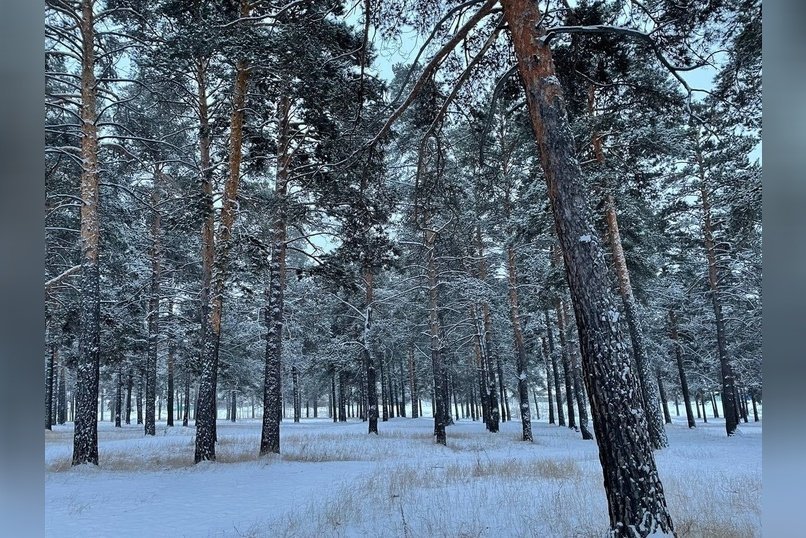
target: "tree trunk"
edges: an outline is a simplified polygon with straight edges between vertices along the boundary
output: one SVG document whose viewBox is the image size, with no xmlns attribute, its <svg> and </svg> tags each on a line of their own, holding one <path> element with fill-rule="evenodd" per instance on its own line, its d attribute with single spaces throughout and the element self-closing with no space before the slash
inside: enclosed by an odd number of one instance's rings
<svg viewBox="0 0 806 538">
<path fill-rule="evenodd" d="M 284 294 L 286 265 L 287 213 L 287 194 L 290 162 L 291 158 L 289 130 L 290 112 L 290 99 L 283 95 L 278 106 L 279 128 L 277 157 L 278 161 L 275 189 L 277 205 L 273 227 L 273 238 L 266 315 L 267 333 L 266 358 L 264 376 L 264 406 L 260 450 L 260 455 L 280 452 L 280 415 L 282 405 L 281 380 L 282 329 L 284 322 Z"/>
<path fill-rule="evenodd" d="M 520 321 L 516 259 L 515 250 L 510 245 L 507 249 L 507 260 L 509 289 L 510 311 L 516 351 L 516 367 L 518 374 L 519 411 L 521 416 L 523 441 L 533 441 L 528 390 L 528 379 L 526 349 Z"/>
<path fill-rule="evenodd" d="M 121 420 L 122 398 L 122 388 L 123 384 L 121 372 L 118 372 L 117 375 L 116 391 L 115 400 L 115 410 L 114 415 L 115 427 L 122 427 Z"/>
<path fill-rule="evenodd" d="M 669 409 L 667 396 L 663 382 L 660 369 L 656 367 L 656 377 L 664 416 L 665 424 L 671 424 L 672 422 Z"/>
<path fill-rule="evenodd" d="M 231 397 L 230 410 L 230 422 L 236 422 L 237 400 L 237 391 L 233 388 L 230 393 Z"/>
<path fill-rule="evenodd" d="M 170 427 L 174 427 L 174 393 L 175 389 L 174 382 L 174 366 L 175 344 L 172 338 L 169 337 L 168 345 L 167 366 L 167 393 L 166 410 L 167 412 L 166 425 Z M 172 314 L 172 302 L 169 300 L 168 307 L 169 316 Z"/>
<path fill-rule="evenodd" d="M 187 427 L 189 423 L 190 397 L 190 371 L 188 368 L 185 372 L 184 402 L 183 406 L 182 423 L 183 427 Z"/>
<path fill-rule="evenodd" d="M 572 348 L 570 351 L 570 363 L 572 371 L 574 396 L 575 395 L 579 417 L 579 427 L 583 440 L 592 440 L 593 436 L 588 427 L 588 416 L 583 386 L 582 371 L 576 350 Z"/>
<path fill-rule="evenodd" d="M 371 334 L 373 295 L 373 272 L 369 266 L 365 264 L 364 271 L 364 277 L 366 288 L 364 318 L 364 326 L 362 335 L 362 350 L 366 367 L 367 389 L 368 421 L 368 433 L 373 433 L 378 434 L 378 400 L 376 370 L 374 360 L 374 355 L 371 348 Z"/>
<path fill-rule="evenodd" d="M 82 200 L 80 211 L 80 245 L 81 253 L 79 323 L 79 346 L 76 373 L 76 403 L 74 417 L 74 434 L 72 466 L 88 463 L 98 465 L 97 419 L 97 403 L 99 383 L 100 329 L 99 248 L 100 221 L 99 216 L 99 174 L 98 151 L 99 147 L 96 116 L 95 41 L 93 0 L 82 0 L 80 25 L 81 41 L 81 162 L 80 193 Z"/>
<path fill-rule="evenodd" d="M 759 420 L 757 405 L 757 402 L 755 394 L 755 390 L 750 390 L 750 394 L 752 405 L 754 420 L 754 422 L 758 422 Z"/>
<path fill-rule="evenodd" d="M 668 440 L 665 431 L 657 393 L 654 385 L 651 381 L 651 368 L 650 359 L 646 355 L 642 328 L 641 327 L 622 244 L 618 225 L 614 199 L 612 195 L 608 194 L 606 202 L 606 219 L 618 284 L 631 339 L 633 356 L 637 369 L 637 375 L 641 392 L 644 411 L 648 420 L 650 438 L 653 448 L 658 449 L 668 446 Z"/>
<path fill-rule="evenodd" d="M 551 370 L 549 354 L 547 347 L 546 339 L 541 336 L 541 346 L 546 372 L 546 377 L 548 412 L 548 424 L 555 424 L 555 418 L 553 402 L 553 378 Z"/>
<path fill-rule="evenodd" d="M 721 291 L 719 287 L 719 273 L 713 229 L 709 194 L 702 154 L 698 135 L 696 142 L 696 155 L 700 180 L 700 187 L 703 216 L 702 229 L 708 267 L 708 280 L 711 300 L 715 318 L 717 346 L 722 384 L 722 403 L 727 435 L 730 436 L 734 434 L 738 426 L 734 388 L 735 384 L 731 361 L 728 355 L 721 299 Z"/>
<path fill-rule="evenodd" d="M 146 365 L 145 418 L 144 429 L 146 435 L 155 435 L 156 376 L 157 370 L 158 347 L 160 332 L 160 311 L 161 247 L 161 217 L 160 212 L 155 210 L 152 214 L 152 219 L 150 233 L 151 246 L 150 250 L 151 276 L 150 290 L 148 300 L 148 349 Z M 162 173 L 158 166 L 153 175 L 153 187 L 151 191 L 151 205 L 157 209 L 160 205 L 161 177 Z"/>
<path fill-rule="evenodd" d="M 67 370 L 61 361 L 58 367 L 59 374 L 57 393 L 57 424 L 64 424 L 67 420 L 67 411 L 66 378 Z"/>
<path fill-rule="evenodd" d="M 419 407 L 418 409 L 419 398 L 416 381 L 415 362 L 413 349 L 409 348 L 408 353 L 410 384 L 410 388 L 412 400 L 412 418 L 418 418 L 421 414 Z"/>
<path fill-rule="evenodd" d="M 346 405 L 345 384 L 344 371 L 339 371 L 338 375 L 339 387 L 339 393 L 338 404 L 339 408 L 338 413 L 340 422 L 346 422 L 347 418 Z"/>
<path fill-rule="evenodd" d="M 677 319 L 674 310 L 669 310 L 670 336 L 674 347 L 681 387 L 682 394 L 686 412 L 688 427 L 692 428 L 696 427 L 694 416 L 692 410 L 691 399 L 684 367 L 682 351 L 682 347 L 679 341 L 677 325 Z"/>
<path fill-rule="evenodd" d="M 400 406 L 400 411 L 399 416 L 404 418 L 407 416 L 406 407 L 406 397 L 405 384 L 406 378 L 402 355 L 398 354 L 399 364 L 400 378 L 400 393 L 401 397 Z M 390 365 L 390 370 L 392 370 L 394 366 Z"/>
<path fill-rule="evenodd" d="M 126 425 L 131 424 L 132 398 L 133 379 L 131 370 L 129 370 L 127 376 L 126 390 L 125 419 Z"/>
<path fill-rule="evenodd" d="M 566 315 L 564 303 L 561 298 L 557 298 L 556 307 L 560 348 L 564 377 L 567 408 L 568 423 L 568 427 L 572 429 L 576 429 L 576 425 L 573 400 L 574 396 L 572 384 L 572 376 L 566 331 Z"/>
<path fill-rule="evenodd" d="M 552 367 L 554 383 L 558 422 L 559 426 L 566 426 L 562 398 L 559 371 L 554 347 L 553 330 L 550 321 L 549 312 L 546 308 L 544 315 L 547 337 L 544 343 L 544 353 L 547 352 Z M 548 345 L 546 350 L 545 345 Z"/>
<path fill-rule="evenodd" d="M 143 375 L 142 371 L 138 371 L 137 374 L 136 401 L 136 406 L 137 424 L 143 424 L 143 412 L 142 408 L 143 390 Z"/>
<path fill-rule="evenodd" d="M 578 162 L 559 83 L 555 73 L 550 49 L 543 39 L 542 18 L 537 4 L 528 0 L 502 0 L 505 18 L 511 35 L 546 181 L 557 231 L 565 261 L 567 282 L 572 296 L 580 338 L 583 366 L 608 501 L 612 536 L 646 536 L 657 532 L 674 533 L 647 432 L 647 418 L 641 410 L 637 382 L 632 372 L 618 324 L 618 311 L 610 290 L 608 269 L 604 263 L 604 252 L 596 237 Z"/>
<path fill-rule="evenodd" d="M 381 397 L 382 417 L 382 421 L 386 423 L 389 419 L 389 407 L 388 403 L 389 396 L 389 392 L 387 388 L 387 382 L 388 374 L 385 368 L 385 362 L 382 354 L 379 359 L 379 364 L 381 380 Z"/>
<path fill-rule="evenodd" d="M 490 426 L 491 415 L 487 388 L 489 385 L 487 381 L 487 363 L 484 352 L 483 334 L 484 332 L 477 315 L 477 310 L 475 305 L 470 305 L 470 315 L 473 320 L 475 329 L 474 346 L 474 350 L 476 361 L 481 408 L 481 416 L 486 428 L 490 431 Z"/>
<path fill-rule="evenodd" d="M 301 418 L 301 402 L 299 382 L 299 372 L 297 366 L 293 364 L 291 369 L 292 379 L 292 393 L 293 415 L 293 423 L 299 423 Z"/>
<path fill-rule="evenodd" d="M 331 370 L 330 378 L 331 382 L 330 397 L 330 416 L 335 424 L 338 420 L 338 417 L 336 400 L 336 396 L 335 371 Z"/>
<path fill-rule="evenodd" d="M 446 445 L 445 417 L 446 413 L 445 407 L 448 402 L 444 402 L 445 389 L 444 385 L 445 381 L 444 368 L 441 351 L 440 334 L 441 330 L 438 317 L 438 310 L 436 260 L 435 244 L 436 240 L 436 232 L 427 228 L 425 232 L 425 239 L 427 263 L 427 272 L 429 296 L 429 312 L 430 346 L 434 383 L 434 434 L 436 443 Z"/>
<path fill-rule="evenodd" d="M 46 374 L 45 417 L 45 426 L 46 430 L 52 430 L 53 406 L 54 365 L 56 361 L 56 345 L 51 343 L 46 366 Z"/>
<path fill-rule="evenodd" d="M 719 418 L 719 414 L 717 406 L 716 398 L 714 392 L 713 392 L 709 390 L 709 393 L 712 405 L 714 416 L 714 418 Z"/>
<path fill-rule="evenodd" d="M 494 343 L 490 310 L 488 302 L 482 300 L 481 304 L 484 341 L 483 354 L 485 361 L 486 382 L 485 395 L 488 405 L 488 430 L 493 433 L 498 433 L 501 416 L 498 401 L 496 377 L 493 366 L 498 363 L 496 347 Z M 487 275 L 487 263 L 485 258 L 480 226 L 476 226 L 476 246 L 479 260 L 478 275 L 479 280 L 486 281 Z"/>
<path fill-rule="evenodd" d="M 233 231 L 237 213 L 242 153 L 244 115 L 247 84 L 250 70 L 245 60 L 237 60 L 235 67 L 235 75 L 230 125 L 228 174 L 224 187 L 218 236 L 210 245 L 212 257 L 212 288 L 210 296 L 211 305 L 205 333 L 209 336 L 203 343 L 202 371 L 199 387 L 199 406 L 196 413 L 196 437 L 194 461 L 215 461 L 216 422 L 217 416 L 217 386 L 219 355 L 224 296 Z M 246 0 L 240 2 L 240 17 L 248 17 L 250 10 L 250 3 Z M 203 104 L 206 109 L 206 96 Z"/>
</svg>

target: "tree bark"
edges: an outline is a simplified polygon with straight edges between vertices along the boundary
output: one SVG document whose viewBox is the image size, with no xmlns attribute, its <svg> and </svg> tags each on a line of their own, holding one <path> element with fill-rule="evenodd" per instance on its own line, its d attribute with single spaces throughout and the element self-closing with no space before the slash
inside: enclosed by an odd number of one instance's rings
<svg viewBox="0 0 806 538">
<path fill-rule="evenodd" d="M 45 423 L 46 430 L 52 430 L 53 414 L 53 405 L 54 365 L 56 361 L 56 345 L 52 343 L 50 346 L 50 351 L 46 366 L 46 374 Z"/>
<path fill-rule="evenodd" d="M 371 345 L 372 303 L 373 305 L 373 272 L 368 265 L 364 267 L 364 277 L 366 288 L 364 318 L 364 326 L 362 335 L 362 351 L 364 355 L 364 361 L 366 365 L 367 391 L 368 417 L 368 433 L 373 433 L 378 434 L 378 400 L 376 370 Z"/>
<path fill-rule="evenodd" d="M 522 441 L 533 441 L 528 389 L 528 379 L 526 349 L 520 320 L 516 258 L 515 250 L 510 245 L 507 249 L 507 260 L 509 289 L 510 311 L 516 351 L 516 367 L 518 374 L 519 409 L 522 423 Z"/>
<path fill-rule="evenodd" d="M 118 371 L 117 378 L 115 400 L 114 419 L 115 427 L 122 427 L 121 421 L 122 399 L 122 389 L 123 383 L 122 378 L 122 374 Z"/>
<path fill-rule="evenodd" d="M 553 332 L 550 320 L 548 309 L 544 309 L 544 316 L 547 335 L 545 344 L 548 348 L 543 352 L 547 352 L 552 367 L 554 383 L 556 402 L 558 422 L 559 427 L 566 425 L 562 399 L 559 370 L 554 347 Z"/>
<path fill-rule="evenodd" d="M 299 423 L 301 418 L 301 402 L 299 382 L 299 372 L 297 366 L 292 364 L 291 373 L 292 377 L 293 423 Z"/>
<path fill-rule="evenodd" d="M 620 235 L 613 196 L 609 193 L 606 200 L 606 219 L 618 284 L 631 339 L 633 356 L 637 369 L 637 375 L 641 392 L 644 409 L 648 421 L 650 438 L 653 448 L 658 449 L 668 446 L 668 440 L 666 435 L 657 392 L 652 382 L 650 360 L 646 355 L 642 328 L 641 328 Z"/>
<path fill-rule="evenodd" d="M 549 424 L 555 424 L 555 418 L 553 402 L 553 378 L 551 370 L 551 366 L 547 344 L 545 337 L 541 337 L 541 346 L 546 372 L 546 376 L 548 412 L 548 420 Z"/>
<path fill-rule="evenodd" d="M 493 339 L 493 335 L 489 304 L 485 299 L 481 303 L 484 347 L 482 355 L 485 360 L 486 383 L 485 394 L 488 406 L 488 420 L 487 427 L 490 432 L 497 433 L 500 427 L 501 415 L 498 405 L 497 385 L 494 365 L 498 363 L 496 346 Z M 483 283 L 487 278 L 487 265 L 481 233 L 481 228 L 477 224 L 475 232 L 476 247 L 479 261 L 478 277 Z"/>
<path fill-rule="evenodd" d="M 275 189 L 277 205 L 273 227 L 273 238 L 266 314 L 267 332 L 266 359 L 264 377 L 264 409 L 260 449 L 260 455 L 280 452 L 280 414 L 282 405 L 281 380 L 282 329 L 284 324 L 284 294 L 286 265 L 287 211 L 286 202 L 291 154 L 289 130 L 290 114 L 290 98 L 283 95 L 278 106 L 279 127 L 278 144 L 278 162 Z"/>
<path fill-rule="evenodd" d="M 143 372 L 138 370 L 137 375 L 136 400 L 136 406 L 137 424 L 143 424 L 143 411 L 142 407 L 143 397 Z"/>
<path fill-rule="evenodd" d="M 666 424 L 671 424 L 672 422 L 669 409 L 667 396 L 661 374 L 660 369 L 656 367 L 656 378 L 658 386 L 662 408 L 664 416 L 664 420 Z"/>
<path fill-rule="evenodd" d="M 81 253 L 80 288 L 81 292 L 79 310 L 80 321 L 78 358 L 76 372 L 76 401 L 74 417 L 75 421 L 72 466 L 88 463 L 98 465 L 97 418 L 97 403 L 99 384 L 100 333 L 99 244 L 100 227 L 99 210 L 99 178 L 97 116 L 96 112 L 95 39 L 93 0 L 82 0 L 80 22 L 81 46 L 81 163 L 80 193 L 82 200 L 80 211 L 80 243 Z"/>
<path fill-rule="evenodd" d="M 580 168 L 574 153 L 575 144 L 571 134 L 560 85 L 555 73 L 550 49 L 542 39 L 545 31 L 537 4 L 528 0 L 502 0 L 504 15 L 513 43 L 519 71 L 525 89 L 529 113 L 538 146 L 566 269 L 566 275 L 573 302 L 580 338 L 583 366 L 608 501 L 612 536 L 647 536 L 653 533 L 674 533 L 647 431 L 647 419 L 640 406 L 639 388 L 632 372 L 618 324 L 618 311 L 609 286 L 608 267 L 603 263 L 604 253 L 594 231 L 592 214 L 587 202 Z"/>
<path fill-rule="evenodd" d="M 557 298 L 556 307 L 560 348 L 564 376 L 566 400 L 567 405 L 568 427 L 572 429 L 576 429 L 576 423 L 574 409 L 574 396 L 572 384 L 572 374 L 569 356 L 568 343 L 566 339 L 566 314 L 564 304 L 561 298 Z"/>
<path fill-rule="evenodd" d="M 722 384 L 722 403 L 727 435 L 732 436 L 738 427 L 738 422 L 734 387 L 735 383 L 731 361 L 727 351 L 724 322 L 722 310 L 721 293 L 719 285 L 719 273 L 710 204 L 710 194 L 708 186 L 699 135 L 696 141 L 696 156 L 700 181 L 700 188 L 703 218 L 702 223 L 702 229 L 706 256 L 708 267 L 708 280 L 711 300 L 715 318 L 717 346 Z"/>
<path fill-rule="evenodd" d="M 171 337 L 169 337 L 168 346 L 167 365 L 167 393 L 166 410 L 167 412 L 166 425 L 170 427 L 174 427 L 174 390 L 175 392 L 174 367 L 175 343 Z M 172 302 L 169 300 L 168 307 L 168 311 L 169 315 L 172 315 Z"/>
<path fill-rule="evenodd" d="M 682 347 L 679 340 L 677 325 L 677 319 L 674 310 L 669 310 L 670 333 L 670 337 L 673 343 L 683 399 L 686 412 L 688 428 L 694 428 L 696 425 L 692 409 L 690 393 L 685 372 L 682 351 Z"/>
<path fill-rule="evenodd" d="M 435 230 L 425 229 L 425 239 L 427 263 L 427 276 L 428 280 L 430 345 L 434 383 L 434 434 L 436 443 L 446 445 L 445 416 L 446 412 L 445 407 L 448 402 L 444 402 L 445 389 L 444 385 L 445 381 L 444 368 L 441 351 L 440 334 L 441 330 L 438 315 L 438 307 L 436 263 L 436 234 Z"/>
<path fill-rule="evenodd" d="M 410 380 L 410 388 L 412 400 L 412 417 L 417 419 L 420 415 L 419 408 L 418 409 L 419 398 L 416 381 L 415 362 L 413 349 L 409 348 L 408 353 L 409 372 Z"/>
<path fill-rule="evenodd" d="M 126 390 L 125 419 L 125 424 L 131 424 L 132 398 L 133 379 L 131 370 L 129 370 L 127 374 Z"/>
<path fill-rule="evenodd" d="M 160 335 L 160 298 L 161 260 L 162 251 L 161 242 L 161 216 L 159 211 L 155 209 L 152 213 L 152 219 L 150 233 L 151 245 L 150 249 L 151 279 L 148 303 L 148 349 L 146 365 L 145 423 L 144 428 L 146 435 L 155 435 L 156 378 L 159 339 Z M 153 175 L 153 187 L 151 191 L 151 205 L 155 208 L 160 207 L 161 172 L 159 164 Z"/>
<path fill-rule="evenodd" d="M 56 415 L 58 424 L 64 424 L 67 420 L 67 406 L 66 383 L 66 378 L 67 370 L 61 360 L 58 367 L 59 377 L 58 375 L 57 400 L 57 406 Z"/>
</svg>

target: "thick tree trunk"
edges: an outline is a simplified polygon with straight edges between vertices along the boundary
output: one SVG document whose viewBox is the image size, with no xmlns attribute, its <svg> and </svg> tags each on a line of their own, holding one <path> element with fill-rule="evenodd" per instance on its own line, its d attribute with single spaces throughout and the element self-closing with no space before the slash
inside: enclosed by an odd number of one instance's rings
<svg viewBox="0 0 806 538">
<path fill-rule="evenodd" d="M 712 405 L 714 416 L 714 418 L 719 418 L 719 412 L 717 406 L 716 398 L 714 392 L 713 392 L 709 390 L 709 393 Z"/>
<path fill-rule="evenodd" d="M 76 405 L 72 465 L 89 463 L 98 465 L 97 408 L 99 381 L 100 336 L 99 243 L 100 226 L 99 213 L 99 174 L 98 151 L 99 147 L 96 117 L 95 39 L 93 7 L 94 0 L 82 0 L 80 26 L 82 50 L 81 67 L 81 163 L 80 193 L 82 200 L 80 211 L 80 245 L 81 253 L 79 323 L 79 344 L 76 374 Z"/>
<path fill-rule="evenodd" d="M 688 427 L 692 428 L 696 427 L 694 416 L 692 411 L 691 398 L 684 366 L 682 351 L 682 347 L 679 340 L 677 325 L 677 319 L 674 310 L 669 310 L 669 316 L 670 338 L 671 338 L 674 348 L 680 381 L 681 389 L 685 407 Z"/>
<path fill-rule="evenodd" d="M 603 263 L 604 253 L 593 228 L 593 216 L 587 203 L 581 172 L 574 151 L 575 146 L 568 123 L 560 85 L 555 73 L 550 49 L 543 39 L 542 18 L 537 4 L 528 0 L 502 0 L 505 19 L 512 38 L 521 78 L 525 88 L 529 112 L 543 166 L 558 235 L 561 244 L 579 332 L 585 381 L 593 415 L 593 420 L 609 507 L 611 536 L 647 536 L 654 533 L 674 533 L 647 432 L 647 419 L 641 409 L 639 391 L 618 325 L 618 309 L 610 291 L 608 269 Z"/>
<path fill-rule="evenodd" d="M 260 455 L 280 452 L 280 415 L 282 408 L 281 380 L 282 330 L 284 323 L 284 296 L 286 264 L 287 214 L 286 202 L 291 154 L 289 133 L 290 111 L 290 99 L 283 95 L 278 106 L 278 115 L 280 128 L 278 138 L 278 162 L 275 189 L 277 205 L 273 227 L 273 236 L 266 315 L 267 333 L 266 356 L 264 376 L 264 405 L 260 450 Z"/>
<path fill-rule="evenodd" d="M 515 249 L 510 246 L 507 250 L 507 258 L 510 306 L 510 314 L 513 330 L 516 353 L 516 367 L 518 374 L 518 385 L 519 407 L 522 425 L 522 441 L 533 441 L 528 389 L 528 379 L 526 349 L 520 320 L 516 258 Z"/>
<path fill-rule="evenodd" d="M 702 229 L 708 267 L 708 280 L 711 300 L 715 318 L 717 346 L 722 384 L 722 403 L 727 435 L 730 436 L 734 434 L 738 426 L 738 422 L 734 387 L 735 383 L 731 361 L 727 351 L 727 347 L 719 283 L 719 271 L 714 237 L 709 194 L 703 158 L 698 136 L 696 157 L 701 184 L 700 187 L 703 216 Z"/>
<path fill-rule="evenodd" d="M 606 219 L 618 284 L 631 339 L 633 355 L 635 361 L 644 409 L 648 421 L 650 438 L 653 448 L 658 449 L 668 446 L 668 442 L 661 413 L 657 392 L 651 378 L 651 368 L 650 359 L 646 355 L 642 328 L 641 328 L 620 235 L 613 196 L 609 194 L 606 201 Z"/>
<path fill-rule="evenodd" d="M 558 424 L 561 427 L 566 425 L 562 399 L 559 370 L 554 347 L 553 332 L 550 320 L 548 309 L 545 309 L 544 316 L 547 336 L 545 344 L 547 344 L 547 353 L 551 363 L 553 375 L 557 410 Z"/>
</svg>

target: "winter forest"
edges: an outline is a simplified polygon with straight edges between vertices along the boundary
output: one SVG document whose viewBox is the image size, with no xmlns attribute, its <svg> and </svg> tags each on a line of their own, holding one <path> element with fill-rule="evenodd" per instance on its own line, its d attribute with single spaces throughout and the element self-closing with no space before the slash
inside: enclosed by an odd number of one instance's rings
<svg viewBox="0 0 806 538">
<path fill-rule="evenodd" d="M 761 537 L 762 309 L 761 0 L 47 0 L 45 15 L 46 141 L 45 402 L 46 529 L 48 536 L 430 536 Z"/>
</svg>

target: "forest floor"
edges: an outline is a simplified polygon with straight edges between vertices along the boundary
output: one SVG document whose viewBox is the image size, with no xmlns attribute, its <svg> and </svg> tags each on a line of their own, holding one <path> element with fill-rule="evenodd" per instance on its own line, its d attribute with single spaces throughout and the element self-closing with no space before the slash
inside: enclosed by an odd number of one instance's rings
<svg viewBox="0 0 806 538">
<path fill-rule="evenodd" d="M 100 467 L 71 468 L 72 424 L 57 426 L 46 434 L 45 456 L 46 534 L 55 537 L 222 537 L 239 536 L 270 537 L 386 536 L 393 537 L 600 537 L 606 534 L 608 515 L 596 445 L 569 428 L 546 424 L 545 420 L 533 422 L 535 443 L 522 443 L 520 421 L 503 422 L 500 434 L 487 434 L 482 423 L 464 419 L 449 427 L 447 448 L 432 443 L 433 419 L 396 418 L 379 424 L 380 435 L 366 435 L 367 424 L 356 420 L 335 424 L 328 419 L 303 419 L 301 423 L 282 422 L 282 455 L 258 460 L 260 420 L 218 421 L 217 462 L 193 465 L 194 428 L 157 426 L 157 436 L 145 438 L 139 425 L 114 428 L 110 422 L 99 423 Z M 680 537 L 761 537 L 762 423 L 741 424 L 737 436 L 726 438 L 723 420 L 710 418 L 689 431 L 683 417 L 675 417 L 667 429 L 670 446 L 655 453 L 668 505 Z"/>
</svg>

